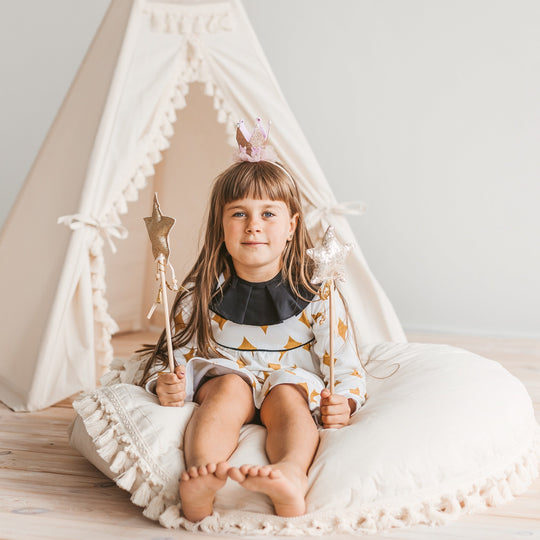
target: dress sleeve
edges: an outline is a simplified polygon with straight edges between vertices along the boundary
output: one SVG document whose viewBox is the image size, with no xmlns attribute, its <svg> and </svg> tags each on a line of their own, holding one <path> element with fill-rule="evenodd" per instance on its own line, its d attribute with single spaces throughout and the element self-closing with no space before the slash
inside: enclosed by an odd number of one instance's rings
<svg viewBox="0 0 540 540">
<path fill-rule="evenodd" d="M 181 328 L 183 328 L 191 315 L 192 309 L 192 295 L 189 295 L 182 304 L 182 305 L 174 317 L 174 320 L 172 324 L 172 331 L 174 336 Z M 175 363 L 175 367 L 179 365 L 186 365 L 189 360 L 194 356 L 197 347 L 196 342 L 196 337 L 194 336 L 187 344 L 182 347 L 177 348 L 173 350 Z M 154 373 L 148 380 L 145 385 L 145 389 L 156 396 L 156 385 L 159 371 L 165 371 L 162 367 Z"/>
<path fill-rule="evenodd" d="M 340 295 L 336 290 L 334 294 L 335 325 L 334 346 L 334 361 L 335 393 L 353 399 L 356 403 L 356 409 L 354 413 L 358 412 L 366 398 L 366 391 L 365 372 L 359 360 L 354 342 L 353 330 Z M 313 320 L 312 329 L 315 337 L 315 341 L 312 350 L 313 354 L 317 357 L 326 386 L 329 387 L 330 375 L 330 357 L 329 353 L 330 331 L 329 299 L 323 300 L 319 298 L 311 303 Z"/>
</svg>

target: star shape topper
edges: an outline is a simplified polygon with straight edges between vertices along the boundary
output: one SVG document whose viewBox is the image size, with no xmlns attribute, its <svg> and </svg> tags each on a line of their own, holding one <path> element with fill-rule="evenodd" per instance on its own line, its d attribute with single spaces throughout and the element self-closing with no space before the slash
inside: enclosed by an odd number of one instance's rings
<svg viewBox="0 0 540 540">
<path fill-rule="evenodd" d="M 161 212 L 156 192 L 154 196 L 152 216 L 144 218 L 152 246 L 152 253 L 156 261 L 161 254 L 165 257 L 165 262 L 167 262 L 170 254 L 168 239 L 168 235 L 176 220 L 170 217 L 164 216 Z"/>
<path fill-rule="evenodd" d="M 315 284 L 324 282 L 331 280 L 344 279 L 344 270 L 345 258 L 352 247 L 350 244 L 341 244 L 335 235 L 333 226 L 329 226 L 324 235 L 321 246 L 306 250 L 307 255 L 314 260 L 315 264 L 314 273 L 311 282 Z"/>
</svg>

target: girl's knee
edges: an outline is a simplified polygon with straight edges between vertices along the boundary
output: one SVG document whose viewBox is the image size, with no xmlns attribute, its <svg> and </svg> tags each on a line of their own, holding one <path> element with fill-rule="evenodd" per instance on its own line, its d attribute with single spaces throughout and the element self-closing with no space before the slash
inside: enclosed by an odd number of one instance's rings
<svg viewBox="0 0 540 540">
<path fill-rule="evenodd" d="M 291 413 L 305 415 L 311 415 L 309 408 L 307 395 L 305 391 L 301 386 L 293 384 L 280 384 L 273 387 L 267 395 L 262 403 L 260 412 L 261 416 L 261 421 L 265 426 L 270 421 L 274 414 L 280 416 L 286 413 Z"/>
<path fill-rule="evenodd" d="M 308 403 L 308 398 L 306 390 L 301 386 L 297 384 L 283 383 L 285 384 L 278 384 L 271 389 L 264 401 L 271 401 L 275 400 L 281 402 L 300 402 Z"/>
<path fill-rule="evenodd" d="M 207 398 L 216 398 L 234 402 L 243 401 L 253 404 L 252 390 L 250 385 L 241 376 L 234 374 L 226 374 L 219 376 L 213 377 L 204 383 L 199 389 L 196 394 L 196 401 L 201 405 Z"/>
</svg>

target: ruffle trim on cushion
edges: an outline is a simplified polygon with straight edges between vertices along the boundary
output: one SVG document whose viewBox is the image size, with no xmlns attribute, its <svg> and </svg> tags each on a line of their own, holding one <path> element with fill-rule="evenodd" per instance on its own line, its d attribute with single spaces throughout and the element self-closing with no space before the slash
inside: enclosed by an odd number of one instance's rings
<svg viewBox="0 0 540 540">
<path fill-rule="evenodd" d="M 115 357 L 110 364 L 110 370 L 99 379 L 102 386 L 109 386 L 120 383 L 133 384 L 138 384 L 144 370 L 145 358 L 136 354 L 134 354 L 129 357 Z"/>
<path fill-rule="evenodd" d="M 230 30 L 228 20 L 232 18 L 227 3 L 219 3 L 202 6 L 190 6 L 173 6 L 163 3 L 149 8 L 153 17 L 167 16 L 167 20 L 173 20 L 185 25 L 189 19 L 192 25 L 190 32 L 186 32 L 186 37 L 183 48 L 179 54 L 174 78 L 164 91 L 152 123 L 146 135 L 141 138 L 134 166 L 123 189 L 106 217 L 107 222 L 121 225 L 120 215 L 128 212 L 128 202 L 138 200 L 138 191 L 147 186 L 147 178 L 153 176 L 155 172 L 154 165 L 162 160 L 162 152 L 171 146 L 169 140 L 174 132 L 173 125 L 177 119 L 176 110 L 185 108 L 189 85 L 195 81 L 204 84 L 204 94 L 213 98 L 213 107 L 217 113 L 217 123 L 225 124 L 229 145 L 235 146 L 235 121 L 232 110 L 221 91 L 212 77 L 204 46 L 198 36 L 206 27 L 207 31 L 219 20 L 219 30 Z M 106 300 L 105 265 L 103 255 L 103 239 L 97 232 L 90 249 L 90 254 L 95 322 L 95 338 L 96 362 L 101 368 L 101 373 L 105 373 L 113 357 L 113 349 L 111 343 L 111 336 L 118 331 L 118 326 L 108 312 L 108 304 Z"/>
<path fill-rule="evenodd" d="M 156 521 L 167 508 L 178 504 L 178 492 L 170 488 L 171 480 L 166 472 L 151 459 L 150 451 L 139 444 L 136 444 L 134 434 L 128 431 L 129 422 L 125 418 L 121 418 L 123 409 L 116 399 L 113 392 L 107 392 L 107 388 L 99 391 L 83 395 L 73 402 L 73 406 L 83 421 L 86 430 L 92 440 L 98 454 L 107 464 L 112 472 L 118 475 L 113 479 L 119 487 L 131 493 L 131 503 L 145 508 L 143 515 Z"/>
<path fill-rule="evenodd" d="M 232 511 L 214 514 L 196 523 L 190 522 L 180 515 L 180 505 L 169 506 L 159 517 L 159 523 L 168 528 L 183 528 L 189 531 L 199 531 L 209 533 L 233 533 L 237 535 L 275 535 L 292 536 L 355 533 L 372 533 L 393 528 L 399 528 L 421 524 L 436 525 L 443 525 L 466 514 L 483 510 L 487 507 L 501 504 L 524 492 L 539 475 L 540 459 L 540 428 L 536 425 L 532 445 L 505 470 L 502 475 L 494 475 L 474 483 L 463 489 L 435 498 L 396 508 L 385 507 L 381 504 L 359 506 L 358 510 L 316 512 L 293 518 L 286 518 L 248 512 Z"/>
<path fill-rule="evenodd" d="M 119 403 L 114 404 L 114 392 L 102 390 L 85 395 L 73 403 L 96 447 L 97 452 L 116 476 L 115 481 L 119 487 L 132 493 L 131 500 L 137 506 L 145 507 L 143 515 L 158 522 L 165 527 L 212 533 L 233 533 L 239 535 L 279 535 L 290 536 L 353 533 L 371 533 L 392 528 L 411 526 L 419 524 L 442 525 L 463 515 L 503 503 L 524 492 L 539 475 L 540 459 L 540 427 L 536 424 L 531 445 L 500 474 L 490 476 L 450 493 L 399 507 L 381 504 L 362 505 L 355 509 L 349 508 L 343 511 L 320 511 L 293 518 L 288 518 L 243 511 L 230 511 L 218 512 L 196 523 L 190 522 L 181 515 L 181 505 L 178 501 L 178 493 L 167 487 L 168 480 L 166 472 L 160 470 L 145 451 L 135 444 L 132 435 L 126 431 L 127 421 L 120 418 L 122 409 Z"/>
</svg>

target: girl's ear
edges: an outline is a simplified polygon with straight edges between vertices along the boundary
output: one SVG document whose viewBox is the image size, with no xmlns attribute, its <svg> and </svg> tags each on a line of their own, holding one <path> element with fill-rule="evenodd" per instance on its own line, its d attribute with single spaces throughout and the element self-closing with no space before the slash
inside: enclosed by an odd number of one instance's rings
<svg viewBox="0 0 540 540">
<path fill-rule="evenodd" d="M 299 217 L 299 213 L 296 213 L 291 217 L 290 222 L 289 235 L 289 239 L 292 240 L 295 231 L 297 226 Z"/>
</svg>

